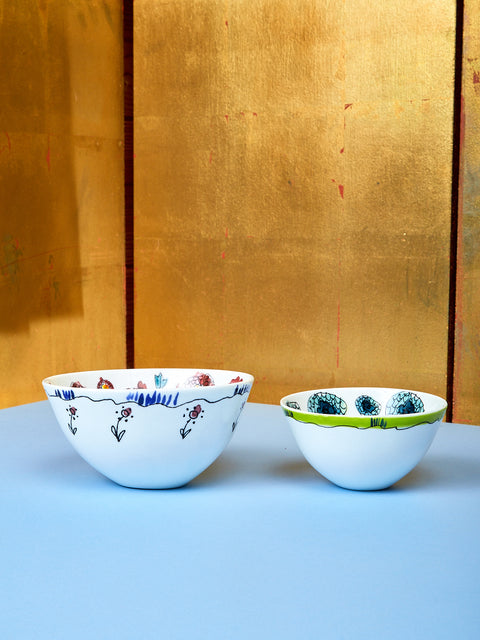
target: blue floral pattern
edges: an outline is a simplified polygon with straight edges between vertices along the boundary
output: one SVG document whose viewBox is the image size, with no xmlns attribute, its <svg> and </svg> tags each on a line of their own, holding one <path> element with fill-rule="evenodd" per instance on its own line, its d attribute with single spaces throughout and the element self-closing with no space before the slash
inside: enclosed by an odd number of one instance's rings
<svg viewBox="0 0 480 640">
<path fill-rule="evenodd" d="M 388 401 L 386 407 L 386 415 L 400 415 L 420 413 L 424 411 L 424 404 L 421 398 L 415 393 L 408 391 L 402 391 L 393 395 Z"/>
<path fill-rule="evenodd" d="M 381 404 L 372 397 L 368 395 L 361 395 L 356 398 L 355 403 L 356 408 L 360 415 L 369 415 L 374 416 L 379 414 L 381 409 Z"/>
<path fill-rule="evenodd" d="M 318 392 L 309 397 L 308 402 L 308 411 L 313 413 L 344 415 L 347 410 L 347 404 L 342 398 L 332 393 L 326 392 Z"/>
</svg>

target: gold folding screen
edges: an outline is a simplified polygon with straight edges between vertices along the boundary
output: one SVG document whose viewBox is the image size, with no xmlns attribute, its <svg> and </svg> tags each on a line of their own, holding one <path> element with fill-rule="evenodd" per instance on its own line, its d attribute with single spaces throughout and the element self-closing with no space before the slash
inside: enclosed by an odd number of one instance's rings
<svg viewBox="0 0 480 640">
<path fill-rule="evenodd" d="M 463 62 L 461 118 L 461 147 L 459 181 L 459 210 L 456 302 L 455 327 L 455 361 L 453 385 L 453 419 L 459 422 L 480 424 L 480 255 L 479 251 L 480 229 L 480 32 L 480 4 L 475 0 L 466 0 L 463 36 Z"/>
<path fill-rule="evenodd" d="M 0 1 L 0 54 L 2 73 L 0 103 L 0 407 L 43 399 L 42 378 L 55 372 L 109 366 L 123 366 L 125 362 L 123 267 L 123 114 L 122 39 L 122 3 L 118 0 L 65 2 L 61 0 L 24 0 L 18 2 Z"/>
<path fill-rule="evenodd" d="M 250 1 L 184 0 L 169 3 L 135 0 L 135 243 L 136 287 L 135 344 L 137 365 L 233 367 L 249 371 L 257 377 L 251 400 L 276 403 L 283 393 L 316 386 L 357 384 L 407 386 L 445 394 L 448 327 L 450 210 L 455 37 L 455 1 L 375 3 L 353 0 L 340 3 L 317 0 Z"/>
<path fill-rule="evenodd" d="M 0 93 L 0 406 L 42 399 L 41 377 L 62 370 L 124 366 L 126 337 L 137 366 L 233 367 L 250 371 L 257 377 L 251 400 L 276 403 L 282 394 L 306 387 L 349 384 L 403 385 L 452 396 L 454 421 L 480 421 L 479 370 L 478 202 L 479 182 L 480 10 L 472 0 L 465 0 L 462 108 L 459 176 L 458 245 L 451 246 L 451 197 L 457 149 L 453 149 L 455 33 L 458 28 L 455 0 L 372 3 L 365 0 L 330 2 L 323 0 L 177 0 L 170 2 L 134 1 L 135 117 L 134 342 L 124 329 L 132 316 L 130 278 L 125 280 L 122 15 L 121 1 L 0 0 L 0 51 L 3 78 Z M 449 315 L 449 268 L 456 286 L 456 316 Z"/>
</svg>

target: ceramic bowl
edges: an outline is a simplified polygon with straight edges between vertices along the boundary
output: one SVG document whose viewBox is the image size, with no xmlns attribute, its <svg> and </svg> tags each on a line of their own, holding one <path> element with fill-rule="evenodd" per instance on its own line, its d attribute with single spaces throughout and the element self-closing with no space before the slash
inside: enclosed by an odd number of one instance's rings
<svg viewBox="0 0 480 640">
<path fill-rule="evenodd" d="M 236 371 L 183 369 L 124 369 L 125 370 L 89 371 L 56 375 L 43 380 L 43 386 L 61 429 L 74 448 L 93 468 L 120 485 L 138 488 L 172 488 L 184 485 L 201 473 L 220 455 L 230 441 L 253 384 L 253 376 Z"/>
<path fill-rule="evenodd" d="M 358 490 L 375 490 L 390 487 L 414 468 L 424 456 L 431 444 L 448 405 L 442 398 L 426 393 L 400 389 L 356 387 L 311 390 L 291 394 L 281 399 L 280 403 L 300 450 L 311 465 L 328 480 L 341 487 Z"/>
</svg>

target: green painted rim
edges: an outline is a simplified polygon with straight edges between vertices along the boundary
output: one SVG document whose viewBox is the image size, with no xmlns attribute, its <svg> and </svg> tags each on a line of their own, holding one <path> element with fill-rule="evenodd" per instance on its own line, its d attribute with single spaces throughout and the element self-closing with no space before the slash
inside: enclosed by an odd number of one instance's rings
<svg viewBox="0 0 480 640">
<path fill-rule="evenodd" d="M 340 427 L 348 427 L 360 429 L 406 429 L 423 424 L 433 424 L 443 419 L 446 410 L 446 406 L 434 412 L 404 415 L 368 416 L 351 417 L 340 415 L 319 414 L 299 411 L 282 405 L 282 410 L 286 416 L 302 423 L 314 425 L 327 428 Z"/>
</svg>

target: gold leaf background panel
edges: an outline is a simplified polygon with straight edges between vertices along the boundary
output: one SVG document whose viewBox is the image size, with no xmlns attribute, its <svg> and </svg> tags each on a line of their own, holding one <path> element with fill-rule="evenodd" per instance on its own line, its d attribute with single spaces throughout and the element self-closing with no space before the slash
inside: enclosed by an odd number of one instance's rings
<svg viewBox="0 0 480 640">
<path fill-rule="evenodd" d="M 125 334 L 123 276 L 123 152 L 122 7 L 117 0 L 95 3 L 84 0 L 69 4 L 59 0 L 0 2 L 0 54 L 2 62 L 2 85 L 0 91 L 0 340 L 0 407 L 45 399 L 41 379 L 56 372 L 125 365 Z"/>
<path fill-rule="evenodd" d="M 457 422 L 479 424 L 480 410 L 479 378 L 480 368 L 480 214 L 480 34 L 480 7 L 477 2 L 469 0 L 465 2 L 463 51 L 462 106 L 462 130 L 459 199 L 456 326 L 453 408 L 453 420 Z"/>
<path fill-rule="evenodd" d="M 199 0 L 164 3 L 135 1 L 135 262 L 136 266 L 135 341 L 137 366 L 187 366 L 233 368 L 252 372 L 257 378 L 251 400 L 276 403 L 283 393 L 316 386 L 351 384 L 402 385 L 444 394 L 446 380 L 455 3 L 388 3 L 380 7 L 367 2 L 286 1 L 227 2 Z"/>
</svg>

